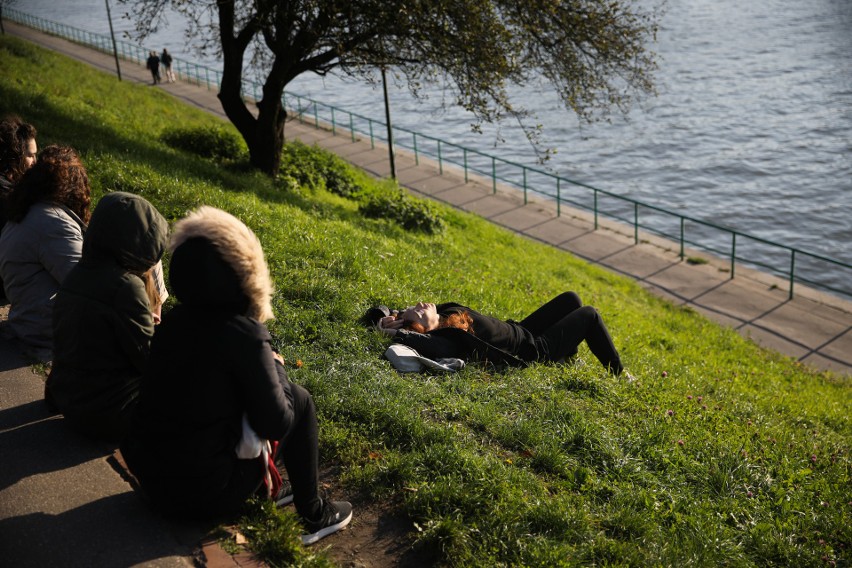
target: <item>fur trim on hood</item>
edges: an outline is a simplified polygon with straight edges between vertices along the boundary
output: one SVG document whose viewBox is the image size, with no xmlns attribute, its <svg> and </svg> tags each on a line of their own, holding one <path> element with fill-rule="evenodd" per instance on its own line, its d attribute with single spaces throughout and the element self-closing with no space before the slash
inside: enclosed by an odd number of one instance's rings
<svg viewBox="0 0 852 568">
<path fill-rule="evenodd" d="M 208 241 L 224 263 L 232 269 L 236 276 L 240 288 L 248 302 L 246 315 L 262 322 L 274 318 L 271 303 L 273 287 L 268 267 L 265 260 L 261 244 L 255 234 L 237 218 L 219 209 L 208 206 L 202 206 L 174 225 L 169 249 L 171 253 L 191 239 L 202 239 Z M 187 301 L 175 289 L 176 296 L 183 301 Z"/>
</svg>

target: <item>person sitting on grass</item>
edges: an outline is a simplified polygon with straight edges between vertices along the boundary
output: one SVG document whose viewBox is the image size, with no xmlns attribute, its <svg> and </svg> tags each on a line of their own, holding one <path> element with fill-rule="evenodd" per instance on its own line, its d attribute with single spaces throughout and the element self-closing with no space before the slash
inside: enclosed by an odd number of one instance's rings
<svg viewBox="0 0 852 568">
<path fill-rule="evenodd" d="M 5 201 L 14 186 L 27 170 L 31 168 L 35 163 L 37 155 L 36 130 L 33 125 L 24 122 L 18 117 L 13 115 L 5 117 L 0 123 L 0 231 L 6 222 Z"/>
<path fill-rule="evenodd" d="M 289 381 L 281 356 L 272 349 L 270 335 L 263 322 L 273 317 L 271 304 L 272 284 L 261 246 L 254 234 L 240 221 L 224 211 L 204 206 L 175 224 L 170 245 L 171 255 L 169 281 L 178 305 L 166 313 L 154 336 L 134 421 L 121 449 L 127 463 L 154 507 L 166 515 L 196 518 L 230 518 L 242 511 L 250 496 L 264 496 L 282 504 L 292 500 L 306 530 L 301 542 L 309 545 L 347 525 L 353 516 L 349 502 L 321 499 L 318 493 L 318 424 L 313 399 L 306 389 Z M 236 450 L 239 442 L 253 434 L 272 446 L 267 455 L 259 449 L 260 458 L 241 459 Z M 278 487 L 276 459 L 284 462 L 293 494 Z"/>
<path fill-rule="evenodd" d="M 11 305 L 7 324 L 9 332 L 4 334 L 18 340 L 30 355 L 43 360 L 50 360 L 52 345 L 52 314 L 55 295 L 67 275 L 80 259 L 84 233 L 90 214 L 91 192 L 86 170 L 75 151 L 69 147 L 52 145 L 44 149 L 40 158 L 21 178 L 6 201 L 8 220 L 0 236 L 0 272 L 6 295 Z"/>
<path fill-rule="evenodd" d="M 160 261 L 168 242 L 168 223 L 150 203 L 140 196 L 122 192 L 114 192 L 106 195 L 98 202 L 84 237 L 82 257 L 63 282 L 56 297 L 53 318 L 54 362 L 46 383 L 45 396 L 49 406 L 61 412 L 70 426 L 84 435 L 109 441 L 120 441 L 126 433 L 136 401 L 154 330 L 154 312 L 158 312 L 163 296 L 157 287 L 153 269 Z"/>
<path fill-rule="evenodd" d="M 0 233 L 7 220 L 6 199 L 11 193 L 13 187 L 28 169 L 34 165 L 37 156 L 36 130 L 33 125 L 23 122 L 19 117 L 12 115 L 0 120 Z M 2 279 L 0 279 L 0 303 L 8 303 L 3 288 Z"/>
<path fill-rule="evenodd" d="M 393 337 L 395 341 L 412 348 L 421 355 L 433 359 L 454 358 L 485 361 L 500 365 L 521 366 L 534 362 L 561 363 L 574 357 L 581 342 L 585 341 L 594 355 L 611 374 L 618 376 L 624 372 L 626 378 L 633 378 L 625 370 L 611 337 L 598 311 L 590 306 L 584 306 L 579 296 L 573 292 L 565 292 L 552 299 L 520 322 L 509 320 L 505 321 L 483 314 L 456 303 L 437 304 L 421 302 L 400 312 L 373 308 L 366 316 L 382 332 Z"/>
</svg>

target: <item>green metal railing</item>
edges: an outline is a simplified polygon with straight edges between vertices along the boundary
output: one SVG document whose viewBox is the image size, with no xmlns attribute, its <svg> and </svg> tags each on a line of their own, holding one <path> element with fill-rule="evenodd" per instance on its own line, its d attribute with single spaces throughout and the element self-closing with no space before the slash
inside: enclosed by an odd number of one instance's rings
<svg viewBox="0 0 852 568">
<path fill-rule="evenodd" d="M 462 169 L 467 182 L 472 173 L 490 180 L 492 191 L 496 193 L 499 182 L 522 191 L 526 205 L 530 192 L 555 200 L 557 216 L 561 216 L 563 203 L 592 213 L 596 231 L 602 216 L 632 226 L 634 243 L 640 244 L 640 230 L 676 242 L 681 260 L 686 259 L 686 247 L 705 251 L 729 261 L 730 279 L 735 277 L 737 262 L 777 275 L 788 282 L 788 298 L 793 298 L 795 285 L 799 283 L 852 298 L 852 288 L 847 284 L 842 288 L 829 281 L 852 282 L 852 265 L 831 258 L 784 245 L 710 222 L 677 213 L 536 168 L 526 166 L 431 136 L 395 126 L 393 136 L 395 145 L 411 151 L 418 166 L 422 155 L 435 160 L 442 175 L 446 164 Z M 344 128 L 354 143 L 358 134 L 368 137 L 373 149 L 377 140 L 387 144 L 387 138 L 375 133 L 387 132 L 385 123 L 297 94 L 285 92 L 282 101 L 292 118 L 319 128 L 329 128 L 335 136 Z M 111 38 L 33 16 L 7 7 L 2 14 L 12 21 L 110 53 L 112 49 Z M 173 70 L 183 80 L 219 90 L 222 72 L 174 57 Z M 143 64 L 151 50 L 123 41 L 116 41 L 120 58 Z M 258 101 L 260 84 L 243 79 L 242 96 Z M 832 279 L 829 274 L 841 275 Z"/>
</svg>

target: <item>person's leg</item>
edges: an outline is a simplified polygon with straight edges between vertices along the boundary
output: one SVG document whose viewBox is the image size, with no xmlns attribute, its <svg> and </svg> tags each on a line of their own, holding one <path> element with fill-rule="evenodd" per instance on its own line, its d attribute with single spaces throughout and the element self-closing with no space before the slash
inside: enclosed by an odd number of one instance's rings
<svg viewBox="0 0 852 568">
<path fill-rule="evenodd" d="M 294 504 L 297 511 L 303 518 L 314 519 L 320 514 L 322 502 L 318 494 L 318 427 L 315 407 L 310 393 L 304 388 L 289 381 L 280 366 L 279 373 L 286 394 L 290 399 L 294 414 L 290 429 L 281 441 L 276 458 L 284 463 L 293 491 Z"/>
<path fill-rule="evenodd" d="M 251 460 L 237 460 L 227 486 L 216 496 L 210 496 L 200 510 L 193 515 L 200 518 L 213 517 L 233 518 L 244 510 L 248 499 L 259 491 L 263 483 L 264 472 L 262 462 L 256 458 Z M 183 511 L 177 514 L 183 515 Z"/>
<path fill-rule="evenodd" d="M 551 300 L 539 308 L 520 322 L 520 325 L 532 333 L 534 337 L 538 337 L 548 329 L 565 317 L 582 306 L 582 302 L 577 294 L 573 292 L 564 292 Z"/>
<path fill-rule="evenodd" d="M 540 352 L 546 353 L 545 359 L 549 361 L 559 361 L 576 353 L 577 347 L 584 339 L 592 352 L 605 368 L 615 375 L 620 374 L 623 368 L 620 358 L 608 331 L 599 313 L 592 306 L 585 306 L 575 310 L 543 333 L 537 340 Z"/>
</svg>

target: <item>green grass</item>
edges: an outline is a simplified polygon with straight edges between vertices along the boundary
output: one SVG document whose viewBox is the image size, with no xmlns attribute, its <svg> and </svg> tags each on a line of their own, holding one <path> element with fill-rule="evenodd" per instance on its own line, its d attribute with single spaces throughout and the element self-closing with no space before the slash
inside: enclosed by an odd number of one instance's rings
<svg viewBox="0 0 852 568">
<path fill-rule="evenodd" d="M 359 210 L 366 196 L 393 194 L 394 186 L 351 171 L 360 189 L 346 198 L 287 175 L 276 183 L 237 164 L 218 164 L 168 147 L 160 137 L 169 128 L 196 128 L 222 124 L 153 88 L 127 84 L 16 40 L 0 36 L 0 113 L 15 112 L 38 126 L 41 146 L 57 141 L 80 149 L 98 195 L 117 189 L 143 194 L 173 221 L 203 203 L 235 213 L 257 233 L 264 246 L 277 288 L 274 304 L 277 319 L 269 324 L 276 346 L 288 361 L 303 361 L 289 373 L 314 394 L 320 417 L 322 461 L 336 465 L 347 492 L 400 506 L 411 521 L 412 539 L 450 566 L 850 566 L 850 384 L 848 378 L 811 371 L 784 357 L 764 350 L 693 312 L 653 297 L 632 282 L 549 247 L 525 240 L 475 217 L 435 205 L 445 228 L 436 234 L 408 231 L 391 220 L 367 218 Z M 461 302 L 497 316 L 519 319 L 563 290 L 574 290 L 603 313 L 627 366 L 640 380 L 631 384 L 608 378 L 583 346 L 584 367 L 539 366 L 497 372 L 474 366 L 452 375 L 399 375 L 380 357 L 388 340 L 359 326 L 357 320 L 371 304 L 403 306 L 420 299 Z M 293 545 L 292 514 L 259 509 L 242 523 L 255 548 L 273 563 L 325 564 L 328 560 Z"/>
</svg>

